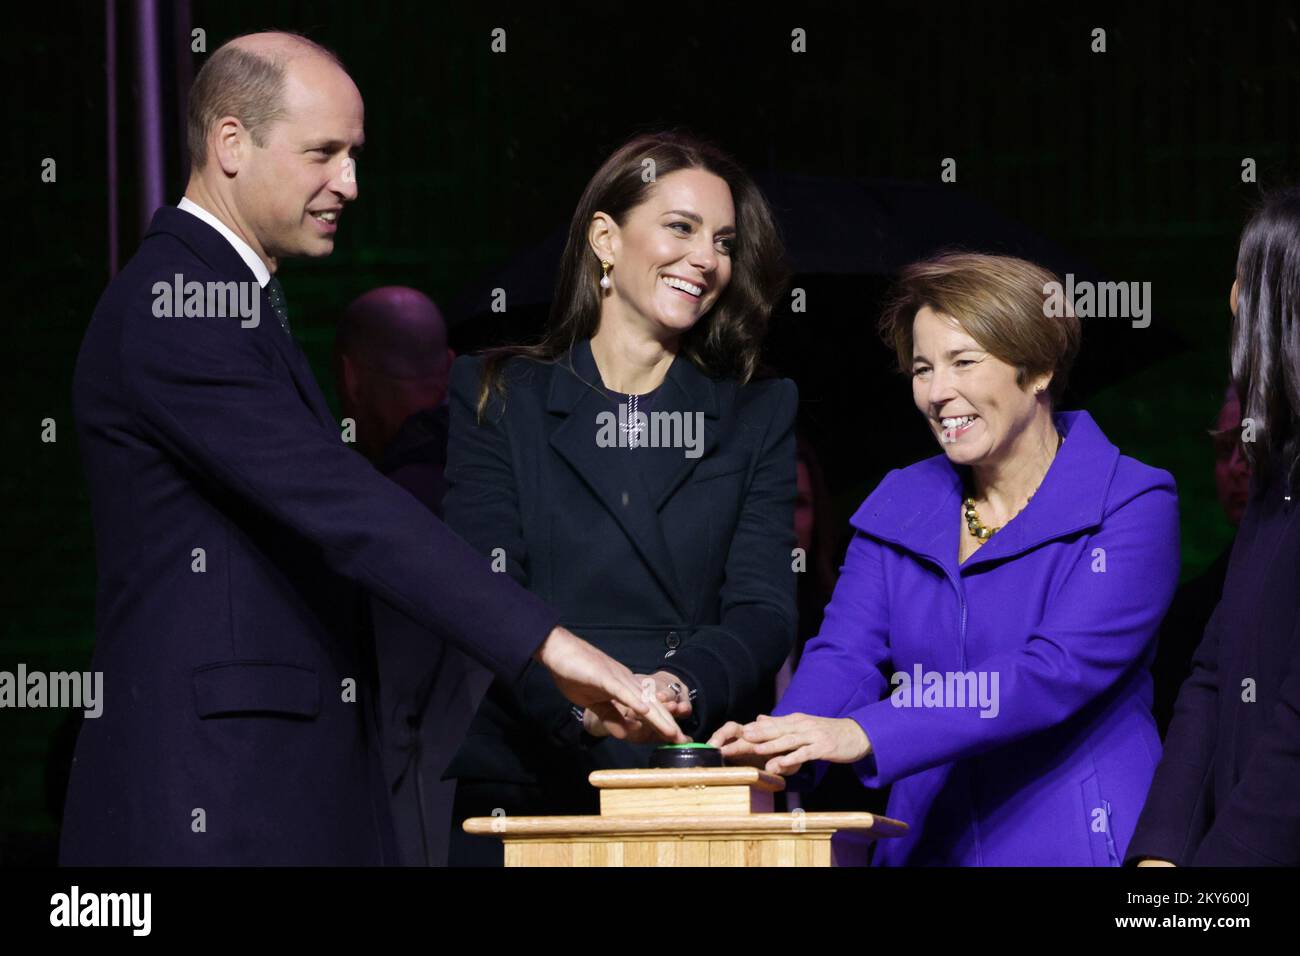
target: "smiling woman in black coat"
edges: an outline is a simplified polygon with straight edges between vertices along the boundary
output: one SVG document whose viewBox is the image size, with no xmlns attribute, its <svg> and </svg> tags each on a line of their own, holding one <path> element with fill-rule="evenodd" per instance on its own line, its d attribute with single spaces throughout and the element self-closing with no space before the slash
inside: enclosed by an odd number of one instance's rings
<svg viewBox="0 0 1300 956">
<path fill-rule="evenodd" d="M 1230 558 L 1223 594 L 1194 657 L 1192 674 L 1180 690 L 1161 761 L 1127 856 L 1140 865 L 1190 865 L 1211 866 L 1300 865 L 1300 502 L 1296 477 L 1300 455 L 1300 190 L 1292 189 L 1269 198 L 1243 231 L 1232 292 L 1232 371 L 1243 415 L 1243 449 L 1252 469 L 1251 494 Z"/>
<path fill-rule="evenodd" d="M 459 360 L 453 368 L 446 522 L 511 576 L 557 608 L 565 625 L 632 668 L 696 740 L 730 720 L 745 720 L 770 707 L 772 680 L 792 647 L 794 632 L 795 385 L 756 374 L 765 326 L 785 278 L 773 217 L 759 190 L 735 163 L 711 146 L 677 134 L 639 136 L 616 151 L 589 182 L 572 220 L 547 334 L 539 345 Z M 463 834 L 465 816 L 598 813 L 596 792 L 586 780 L 591 769 L 646 766 L 657 737 L 646 728 L 625 739 L 592 736 L 601 726 L 570 706 L 540 669 L 530 667 L 518 682 L 493 684 L 446 776 L 458 779 L 451 847 L 451 864 L 500 863 L 500 841 Z"/>
</svg>

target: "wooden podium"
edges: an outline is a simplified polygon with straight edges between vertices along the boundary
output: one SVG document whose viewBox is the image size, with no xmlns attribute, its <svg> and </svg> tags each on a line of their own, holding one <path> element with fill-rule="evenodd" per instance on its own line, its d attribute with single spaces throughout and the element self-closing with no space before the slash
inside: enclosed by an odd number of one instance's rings
<svg viewBox="0 0 1300 956">
<path fill-rule="evenodd" d="M 832 866 L 831 837 L 838 830 L 857 830 L 869 839 L 897 837 L 908 831 L 907 824 L 865 812 L 773 813 L 773 793 L 785 789 L 784 779 L 752 767 L 597 770 L 588 779 L 601 792 L 599 816 L 481 817 L 467 819 L 462 827 L 470 834 L 500 837 L 504 842 L 505 866 Z"/>
</svg>

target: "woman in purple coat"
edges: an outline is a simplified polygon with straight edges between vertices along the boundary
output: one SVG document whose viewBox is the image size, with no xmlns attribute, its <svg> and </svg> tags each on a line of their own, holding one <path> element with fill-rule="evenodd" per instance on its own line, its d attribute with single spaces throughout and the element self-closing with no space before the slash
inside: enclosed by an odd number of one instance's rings
<svg viewBox="0 0 1300 956">
<path fill-rule="evenodd" d="M 808 761 L 851 763 L 865 787 L 892 786 L 887 815 L 911 824 L 906 836 L 877 843 L 873 863 L 891 865 L 1120 865 L 1162 751 L 1151 709 L 1150 657 L 1179 573 L 1178 503 L 1172 476 L 1120 454 L 1086 412 L 1055 412 L 1081 334 L 1052 274 L 1022 259 L 950 254 L 906 268 L 880 326 L 912 381 L 914 402 L 944 453 L 888 474 L 851 519 L 855 533 L 819 635 L 809 642 L 792 683 L 771 716 L 722 726 L 711 739 L 729 757 L 790 775 Z"/>
</svg>

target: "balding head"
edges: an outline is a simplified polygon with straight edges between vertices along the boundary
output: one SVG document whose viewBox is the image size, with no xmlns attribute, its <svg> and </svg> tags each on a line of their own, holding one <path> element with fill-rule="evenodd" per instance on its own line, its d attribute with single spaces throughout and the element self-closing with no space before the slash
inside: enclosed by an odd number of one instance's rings
<svg viewBox="0 0 1300 956">
<path fill-rule="evenodd" d="M 339 213 L 357 194 L 355 157 L 364 141 L 364 108 L 360 93 L 335 54 L 305 37 L 287 33 L 258 33 L 235 38 L 217 49 L 203 65 L 192 86 L 188 108 L 188 141 L 193 165 L 186 196 L 214 214 L 254 249 L 273 272 L 282 257 L 329 255 L 333 248 Z"/>
<path fill-rule="evenodd" d="M 357 443 L 368 457 L 377 458 L 410 414 L 441 404 L 446 394 L 453 353 L 448 347 L 446 325 L 435 303 L 420 291 L 400 286 L 386 286 L 364 293 L 348 306 L 338 324 L 335 341 L 335 377 L 345 416 L 357 421 Z"/>
<path fill-rule="evenodd" d="M 267 32 L 236 37 L 218 48 L 202 66 L 191 88 L 187 116 L 187 138 L 192 168 L 200 171 L 208 163 L 208 138 L 219 119 L 231 115 L 239 119 L 256 145 L 265 146 L 269 128 L 285 115 L 285 90 L 287 67 L 301 57 L 315 57 L 342 70 L 342 63 L 332 51 L 298 34 Z"/>
<path fill-rule="evenodd" d="M 338 325 L 336 343 L 338 349 L 357 358 L 376 372 L 390 378 L 408 380 L 435 377 L 443 374 L 446 366 L 447 332 L 445 323 L 437 307 L 431 299 L 417 290 L 401 286 L 387 286 L 374 289 L 360 296 L 349 305 Z"/>
</svg>

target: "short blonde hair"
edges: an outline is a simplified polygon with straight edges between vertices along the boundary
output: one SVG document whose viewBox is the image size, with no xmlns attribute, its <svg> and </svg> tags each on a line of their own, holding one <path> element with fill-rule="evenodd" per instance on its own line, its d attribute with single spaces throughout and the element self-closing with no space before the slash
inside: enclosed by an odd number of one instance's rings
<svg viewBox="0 0 1300 956">
<path fill-rule="evenodd" d="M 987 352 L 1016 368 L 1016 384 L 1023 388 L 1029 377 L 1051 372 L 1052 378 L 1048 391 L 1053 408 L 1059 403 L 1080 344 L 1081 328 L 1072 308 L 1063 317 L 1049 317 L 1045 308 L 1048 283 L 1061 281 L 1053 272 L 1021 258 L 971 253 L 945 253 L 904 267 L 886 304 L 878 327 L 883 340 L 895 350 L 900 372 L 910 375 L 914 352 L 913 325 L 917 314 L 924 306 L 951 318 Z"/>
</svg>

